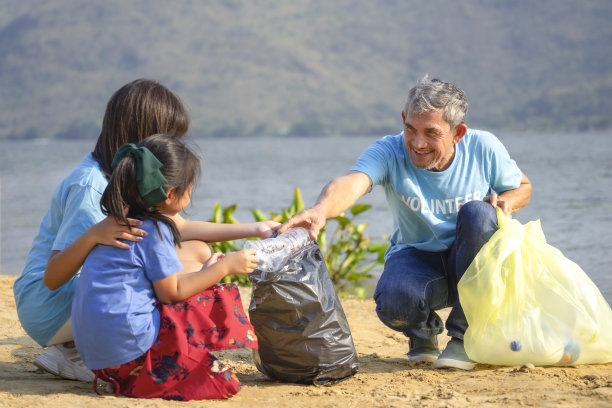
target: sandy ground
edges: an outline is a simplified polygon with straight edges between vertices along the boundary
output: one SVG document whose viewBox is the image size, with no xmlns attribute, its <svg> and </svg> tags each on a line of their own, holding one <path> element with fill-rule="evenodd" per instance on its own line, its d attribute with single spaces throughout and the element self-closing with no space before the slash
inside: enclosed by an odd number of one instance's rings
<svg viewBox="0 0 612 408">
<path fill-rule="evenodd" d="M 252 362 L 251 352 L 246 350 L 227 352 L 223 355 L 224 361 L 232 366 L 242 384 L 242 391 L 227 401 L 181 402 L 158 400 L 139 400 L 107 395 L 98 397 L 92 390 L 91 384 L 64 380 L 39 370 L 32 362 L 42 349 L 25 334 L 17 319 L 12 292 L 12 287 L 15 277 L 0 274 L 0 407 L 190 407 L 194 406 L 221 407 L 375 407 L 487 407 L 540 406 L 612 407 L 612 364 L 541 368 L 502 367 L 479 365 L 471 372 L 456 370 L 435 370 L 430 365 L 409 363 L 405 354 L 408 350 L 407 339 L 382 325 L 376 318 L 374 302 L 343 299 L 342 303 L 350 325 L 360 362 L 359 372 L 354 376 L 333 386 L 309 386 L 270 381 L 256 369 Z M 242 289 L 246 309 L 250 294 L 249 288 Z M 449 339 L 441 337 L 440 342 L 444 344 Z"/>
</svg>

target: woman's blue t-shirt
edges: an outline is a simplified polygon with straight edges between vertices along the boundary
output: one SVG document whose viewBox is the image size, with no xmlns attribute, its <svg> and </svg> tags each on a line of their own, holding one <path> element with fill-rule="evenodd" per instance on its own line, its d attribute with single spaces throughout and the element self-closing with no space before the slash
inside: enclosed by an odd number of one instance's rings
<svg viewBox="0 0 612 408">
<path fill-rule="evenodd" d="M 521 184 L 522 173 L 499 140 L 490 133 L 478 130 L 468 129 L 467 133 L 456 146 L 455 155 L 450 167 L 440 172 L 427 171 L 414 166 L 405 146 L 403 135 L 387 136 L 378 140 L 365 150 L 351 170 L 362 172 L 369 176 L 373 185 L 382 185 L 394 218 L 394 229 L 390 239 L 390 245 L 385 258 L 406 247 L 413 247 L 424 251 L 439 252 L 447 250 L 454 243 L 455 236 L 457 213 L 462 204 L 474 200 L 481 200 L 493 191 L 499 193 L 516 188 Z"/>
<path fill-rule="evenodd" d="M 140 228 L 147 232 L 147 236 L 140 242 L 128 242 L 130 249 L 121 249 L 113 246 L 99 245 L 92 250 L 84 264 L 76 287 L 72 307 L 72 319 L 73 335 L 76 346 L 86 366 L 91 369 L 103 369 L 126 363 L 135 359 L 149 350 L 157 336 L 160 324 L 160 317 L 155 305 L 157 301 L 151 281 L 161 280 L 178 272 L 182 269 L 169 227 L 161 221 L 157 223 L 161 237 L 152 221 L 146 219 Z"/>
<path fill-rule="evenodd" d="M 49 340 L 66 322 L 70 317 L 73 293 L 78 279 L 78 273 L 69 281 L 54 291 L 49 290 L 42 281 L 48 260 L 54 250 L 60 251 L 67 247 L 89 228 L 105 218 L 100 207 L 101 196 L 108 182 L 99 165 L 92 155 L 88 154 L 55 190 L 48 210 L 41 223 L 39 231 L 33 242 L 21 275 L 15 282 L 13 290 L 19 319 L 26 332 L 39 344 L 44 347 Z"/>
</svg>

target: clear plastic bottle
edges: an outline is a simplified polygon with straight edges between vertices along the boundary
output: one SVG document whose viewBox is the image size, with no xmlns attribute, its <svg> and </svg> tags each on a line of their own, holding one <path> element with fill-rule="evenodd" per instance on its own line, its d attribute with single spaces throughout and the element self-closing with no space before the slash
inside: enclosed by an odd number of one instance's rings
<svg viewBox="0 0 612 408">
<path fill-rule="evenodd" d="M 295 228 L 275 237 L 262 240 L 247 240 L 244 246 L 245 249 L 255 249 L 259 258 L 258 269 L 269 272 L 278 270 L 280 266 L 287 258 L 291 253 L 301 248 L 312 244 L 313 242 L 308 231 L 303 228 Z"/>
</svg>

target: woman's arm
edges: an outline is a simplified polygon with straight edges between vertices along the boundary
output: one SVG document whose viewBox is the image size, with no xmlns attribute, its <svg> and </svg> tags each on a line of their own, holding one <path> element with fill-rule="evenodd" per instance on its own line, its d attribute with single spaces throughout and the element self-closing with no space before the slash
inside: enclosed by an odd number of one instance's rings
<svg viewBox="0 0 612 408">
<path fill-rule="evenodd" d="M 271 237 L 273 233 L 281 224 L 273 221 L 267 221 L 248 223 L 235 224 L 217 223 L 201 221 L 194 221 L 183 218 L 179 213 L 172 217 L 180 232 L 182 241 L 197 240 L 208 242 L 220 242 L 251 237 L 258 237 L 263 239 Z"/>
<path fill-rule="evenodd" d="M 200 292 L 208 288 L 230 274 L 247 274 L 252 272 L 259 261 L 254 250 L 250 249 L 230 253 L 224 256 L 217 262 L 196 272 L 188 273 L 180 272 L 158 281 L 153 281 L 153 285 L 157 299 L 163 303 L 168 304 L 183 300 Z"/>
<path fill-rule="evenodd" d="M 134 228 L 130 231 L 128 226 L 119 223 L 112 217 L 108 217 L 100 222 L 90 227 L 73 242 L 61 251 L 57 250 L 52 251 L 51 255 L 47 263 L 43 278 L 43 283 L 51 290 L 55 290 L 67 282 L 76 274 L 83 264 L 87 256 L 97 244 L 112 245 L 124 249 L 129 249 L 129 245 L 118 240 L 139 241 L 147 234 L 144 230 Z M 143 224 L 139 220 L 127 218 L 131 226 L 137 226 Z"/>
</svg>

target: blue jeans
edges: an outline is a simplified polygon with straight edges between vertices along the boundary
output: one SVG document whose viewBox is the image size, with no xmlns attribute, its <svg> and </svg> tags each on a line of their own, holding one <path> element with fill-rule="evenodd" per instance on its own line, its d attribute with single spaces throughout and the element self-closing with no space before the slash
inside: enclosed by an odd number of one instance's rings
<svg viewBox="0 0 612 408">
<path fill-rule="evenodd" d="M 445 326 L 450 336 L 462 339 L 468 325 L 458 298 L 457 283 L 481 248 L 499 228 L 495 209 L 488 203 L 481 201 L 471 201 L 462 206 L 458 214 L 456 234 L 456 239 L 451 248 L 444 252 L 428 252 L 412 248 L 407 248 L 393 254 L 386 262 L 374 294 L 377 315 L 384 324 L 394 330 L 403 332 L 405 336 L 426 339 L 443 332 L 443 322 L 435 310 L 453 306 Z"/>
</svg>

